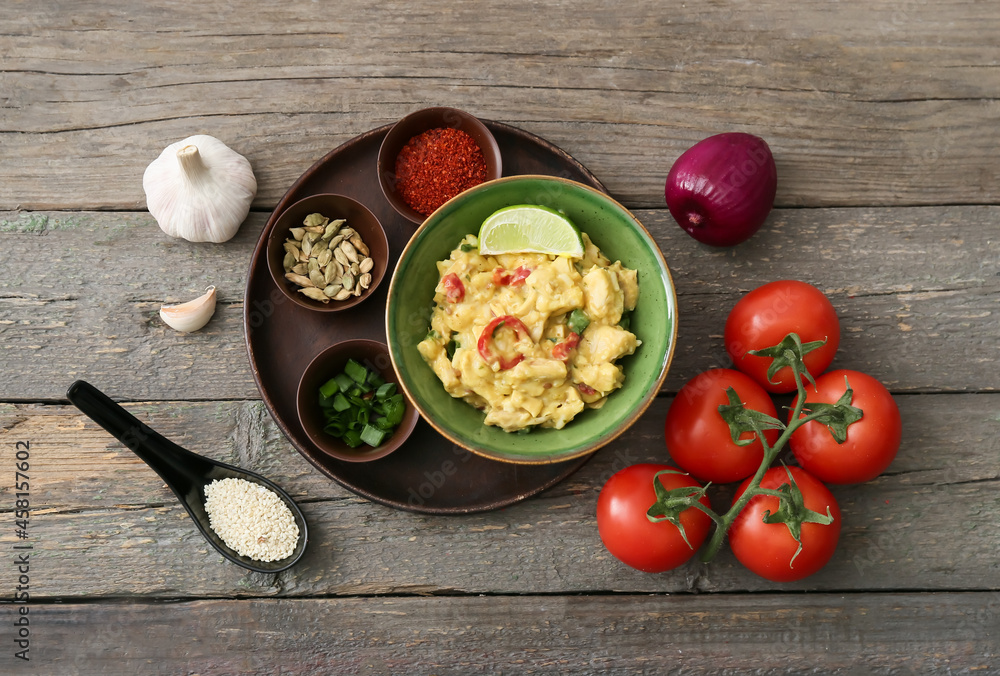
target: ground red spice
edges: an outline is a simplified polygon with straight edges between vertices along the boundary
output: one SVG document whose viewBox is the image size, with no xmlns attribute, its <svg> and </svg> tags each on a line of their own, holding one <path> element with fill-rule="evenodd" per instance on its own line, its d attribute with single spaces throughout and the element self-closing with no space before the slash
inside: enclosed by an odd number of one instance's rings
<svg viewBox="0 0 1000 676">
<path fill-rule="evenodd" d="M 398 192 L 405 202 L 420 214 L 428 215 L 452 197 L 486 180 L 486 162 L 482 151 L 471 136 L 462 130 L 453 128 L 434 128 L 411 138 L 397 156 L 395 166 Z"/>
</svg>

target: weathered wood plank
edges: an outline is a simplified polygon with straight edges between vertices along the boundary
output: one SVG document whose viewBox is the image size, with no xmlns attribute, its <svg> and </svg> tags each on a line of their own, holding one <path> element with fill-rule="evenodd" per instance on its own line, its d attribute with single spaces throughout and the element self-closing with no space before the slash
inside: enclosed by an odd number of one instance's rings
<svg viewBox="0 0 1000 676">
<path fill-rule="evenodd" d="M 441 0 L 373 5 L 351 1 L 328 13 L 303 0 L 254 3 L 250 12 L 240 3 L 172 1 L 111 12 L 100 2 L 75 3 L 72 14 L 51 1 L 23 3 L 3 18 L 0 123 L 4 160 L 0 165 L 0 208 L 136 208 L 144 205 L 141 172 L 166 144 L 197 132 L 215 134 L 249 157 L 261 181 L 257 206 L 272 207 L 288 185 L 317 158 L 342 141 L 427 104 L 452 105 L 538 133 L 580 158 L 632 207 L 662 205 L 662 183 L 672 160 L 701 137 L 729 129 L 763 134 L 777 153 L 780 176 L 778 204 L 815 206 L 994 203 L 1000 198 L 997 164 L 982 138 L 992 130 L 1000 84 L 995 10 L 959 0 L 936 3 L 880 1 L 833 9 L 823 0 L 695 3 L 635 2 L 623 7 L 582 0 L 569 12 L 560 4 L 491 6 L 486 17 Z"/>
<path fill-rule="evenodd" d="M 421 673 L 450 674 L 491 673 L 712 674 L 726 673 L 801 674 L 996 673 L 1000 594 L 934 594 L 770 595 L 485 597 L 203 601 L 168 604 L 108 603 L 33 606 L 30 613 L 34 637 L 30 654 L 33 673 L 86 674 L 287 674 L 291 675 Z"/>
<path fill-rule="evenodd" d="M 194 451 L 264 473 L 300 500 L 310 524 L 311 541 L 304 561 L 278 577 L 246 573 L 211 551 L 174 498 L 150 469 L 70 406 L 7 405 L 0 409 L 0 466 L 12 467 L 15 441 L 31 442 L 31 536 L 41 571 L 32 589 L 36 598 L 118 597 L 291 596 L 423 593 L 708 592 L 814 590 L 1000 590 L 1000 569 L 996 564 L 1000 451 L 995 394 L 970 395 L 905 395 L 898 397 L 905 423 L 902 449 L 885 476 L 862 486 L 833 488 L 845 515 L 842 539 L 834 560 L 820 573 L 799 583 L 774 586 L 742 569 L 727 551 L 707 566 L 694 562 L 664 575 L 647 575 L 629 569 L 609 556 L 598 539 L 594 513 L 599 488 L 614 471 L 637 462 L 665 462 L 661 428 L 670 399 L 662 396 L 636 426 L 566 481 L 538 497 L 497 512 L 453 518 L 437 518 L 397 511 L 359 499 L 319 474 L 289 446 L 256 402 L 157 403 L 128 405 L 147 424 Z M 715 488 L 710 495 L 718 508 L 730 501 L 732 486 Z M 0 548 L 17 544 L 12 528 L 0 532 Z M 0 589 L 14 576 L 14 570 L 0 567 Z M 12 496 L 12 484 L 5 480 L 0 495 Z M 0 508 L 10 510 L 10 498 Z"/>
<path fill-rule="evenodd" d="M 774 279 L 794 278 L 812 282 L 829 294 L 841 317 L 844 341 L 835 364 L 872 373 L 897 391 L 982 391 L 996 388 L 999 356 L 995 339 L 1000 333 L 1000 240 L 995 235 L 1000 209 L 992 207 L 939 207 L 900 209 L 779 210 L 751 241 L 728 251 L 699 246 L 679 229 L 665 210 L 638 211 L 666 256 L 678 291 L 680 320 L 677 351 L 665 388 L 672 392 L 701 370 L 728 362 L 720 340 L 726 315 L 742 293 Z M 125 400 L 259 398 L 250 374 L 242 332 L 243 293 L 250 254 L 267 218 L 255 212 L 233 240 L 222 245 L 196 244 L 167 238 L 146 213 L 0 213 L 0 267 L 8 271 L 0 283 L 0 380 L 6 399 L 59 399 L 73 378 L 87 377 Z M 220 301 L 216 316 L 202 332 L 180 335 L 164 325 L 157 315 L 160 304 L 194 298 L 210 284 L 217 285 Z"/>
</svg>

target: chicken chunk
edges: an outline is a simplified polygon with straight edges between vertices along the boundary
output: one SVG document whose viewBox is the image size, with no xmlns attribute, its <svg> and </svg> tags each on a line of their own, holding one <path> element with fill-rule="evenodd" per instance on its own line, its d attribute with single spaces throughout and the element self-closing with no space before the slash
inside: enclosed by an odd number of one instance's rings
<svg viewBox="0 0 1000 676">
<path fill-rule="evenodd" d="M 617 276 L 603 268 L 594 268 L 584 276 L 583 281 L 586 312 L 592 321 L 600 321 L 610 324 L 616 324 L 620 321 L 624 307 L 622 295 L 619 289 Z"/>
<path fill-rule="evenodd" d="M 632 354 L 640 343 L 634 334 L 617 326 L 600 325 L 589 327 L 584 333 L 578 348 L 582 363 L 598 364 L 611 362 L 623 356 Z"/>
</svg>

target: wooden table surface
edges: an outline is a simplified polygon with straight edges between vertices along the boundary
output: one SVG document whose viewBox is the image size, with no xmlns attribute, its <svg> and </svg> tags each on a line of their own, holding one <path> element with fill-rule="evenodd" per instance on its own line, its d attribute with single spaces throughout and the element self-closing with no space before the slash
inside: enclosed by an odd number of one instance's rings
<svg viewBox="0 0 1000 676">
<path fill-rule="evenodd" d="M 0 510 L 0 672 L 42 674 L 737 673 L 1000 673 L 1000 411 L 997 337 L 1000 332 L 1000 126 L 1000 5 L 956 0 L 747 0 L 504 3 L 217 0 L 107 3 L 9 0 L 0 17 Z M 243 295 L 250 255 L 273 208 L 295 179 L 328 150 L 427 105 L 449 105 L 540 135 L 580 160 L 647 226 L 663 250 L 677 286 L 680 319 L 677 352 L 662 394 L 632 429 L 555 488 L 503 510 L 454 518 L 408 513 L 363 500 L 316 471 L 277 430 L 252 379 L 243 338 Z M 780 277 L 807 280 L 829 294 L 845 329 L 835 365 L 872 373 L 894 392 L 904 420 L 902 448 L 886 474 L 867 484 L 832 488 L 845 513 L 841 543 L 829 566 L 801 583 L 771 584 L 742 569 L 730 553 L 656 576 L 633 571 L 609 556 L 597 536 L 594 505 L 604 480 L 627 463 L 667 460 L 661 428 L 673 394 L 696 372 L 726 363 L 720 336 L 727 311 L 744 292 Z M 311 524 L 309 550 L 298 566 L 278 575 L 248 574 L 213 551 L 154 472 L 66 402 L 65 390 L 78 377 L 96 384 L 155 429 L 195 452 L 262 472 L 291 492 Z M 704 136 L 742 130 L 768 139 L 780 172 L 776 207 L 759 235 L 733 249 L 708 249 L 684 235 L 664 207 L 662 185 L 674 158 Z M 194 244 L 165 237 L 145 208 L 142 172 L 166 145 L 198 132 L 216 136 L 250 159 L 260 185 L 252 212 L 235 238 L 225 244 Z M 205 330 L 176 334 L 157 317 L 160 304 L 191 299 L 212 283 L 219 289 L 219 309 Z M 19 441 L 30 445 L 30 521 L 26 540 L 16 537 L 14 478 Z M 28 607 L 29 637 L 18 639 L 19 612 Z M 15 565 L 25 544 L 31 545 L 29 573 Z M 12 603 L 23 585 L 31 600 Z"/>
</svg>

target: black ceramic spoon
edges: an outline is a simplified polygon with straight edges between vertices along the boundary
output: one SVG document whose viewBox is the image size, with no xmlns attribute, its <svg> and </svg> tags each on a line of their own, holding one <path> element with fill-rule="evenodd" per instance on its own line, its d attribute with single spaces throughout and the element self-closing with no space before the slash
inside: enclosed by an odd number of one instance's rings
<svg viewBox="0 0 1000 676">
<path fill-rule="evenodd" d="M 275 573 L 293 566 L 304 553 L 308 539 L 307 526 L 302 512 L 288 494 L 272 482 L 254 473 L 195 454 L 170 441 L 144 424 L 92 385 L 83 381 L 76 381 L 68 388 L 67 397 L 78 409 L 120 441 L 157 472 L 179 499 L 207 540 L 227 559 L 250 570 L 265 573 Z M 287 558 L 271 562 L 258 561 L 239 554 L 225 544 L 210 526 L 204 503 L 204 487 L 215 479 L 238 478 L 260 484 L 275 492 L 288 506 L 299 529 L 299 538 L 293 553 Z"/>
</svg>

